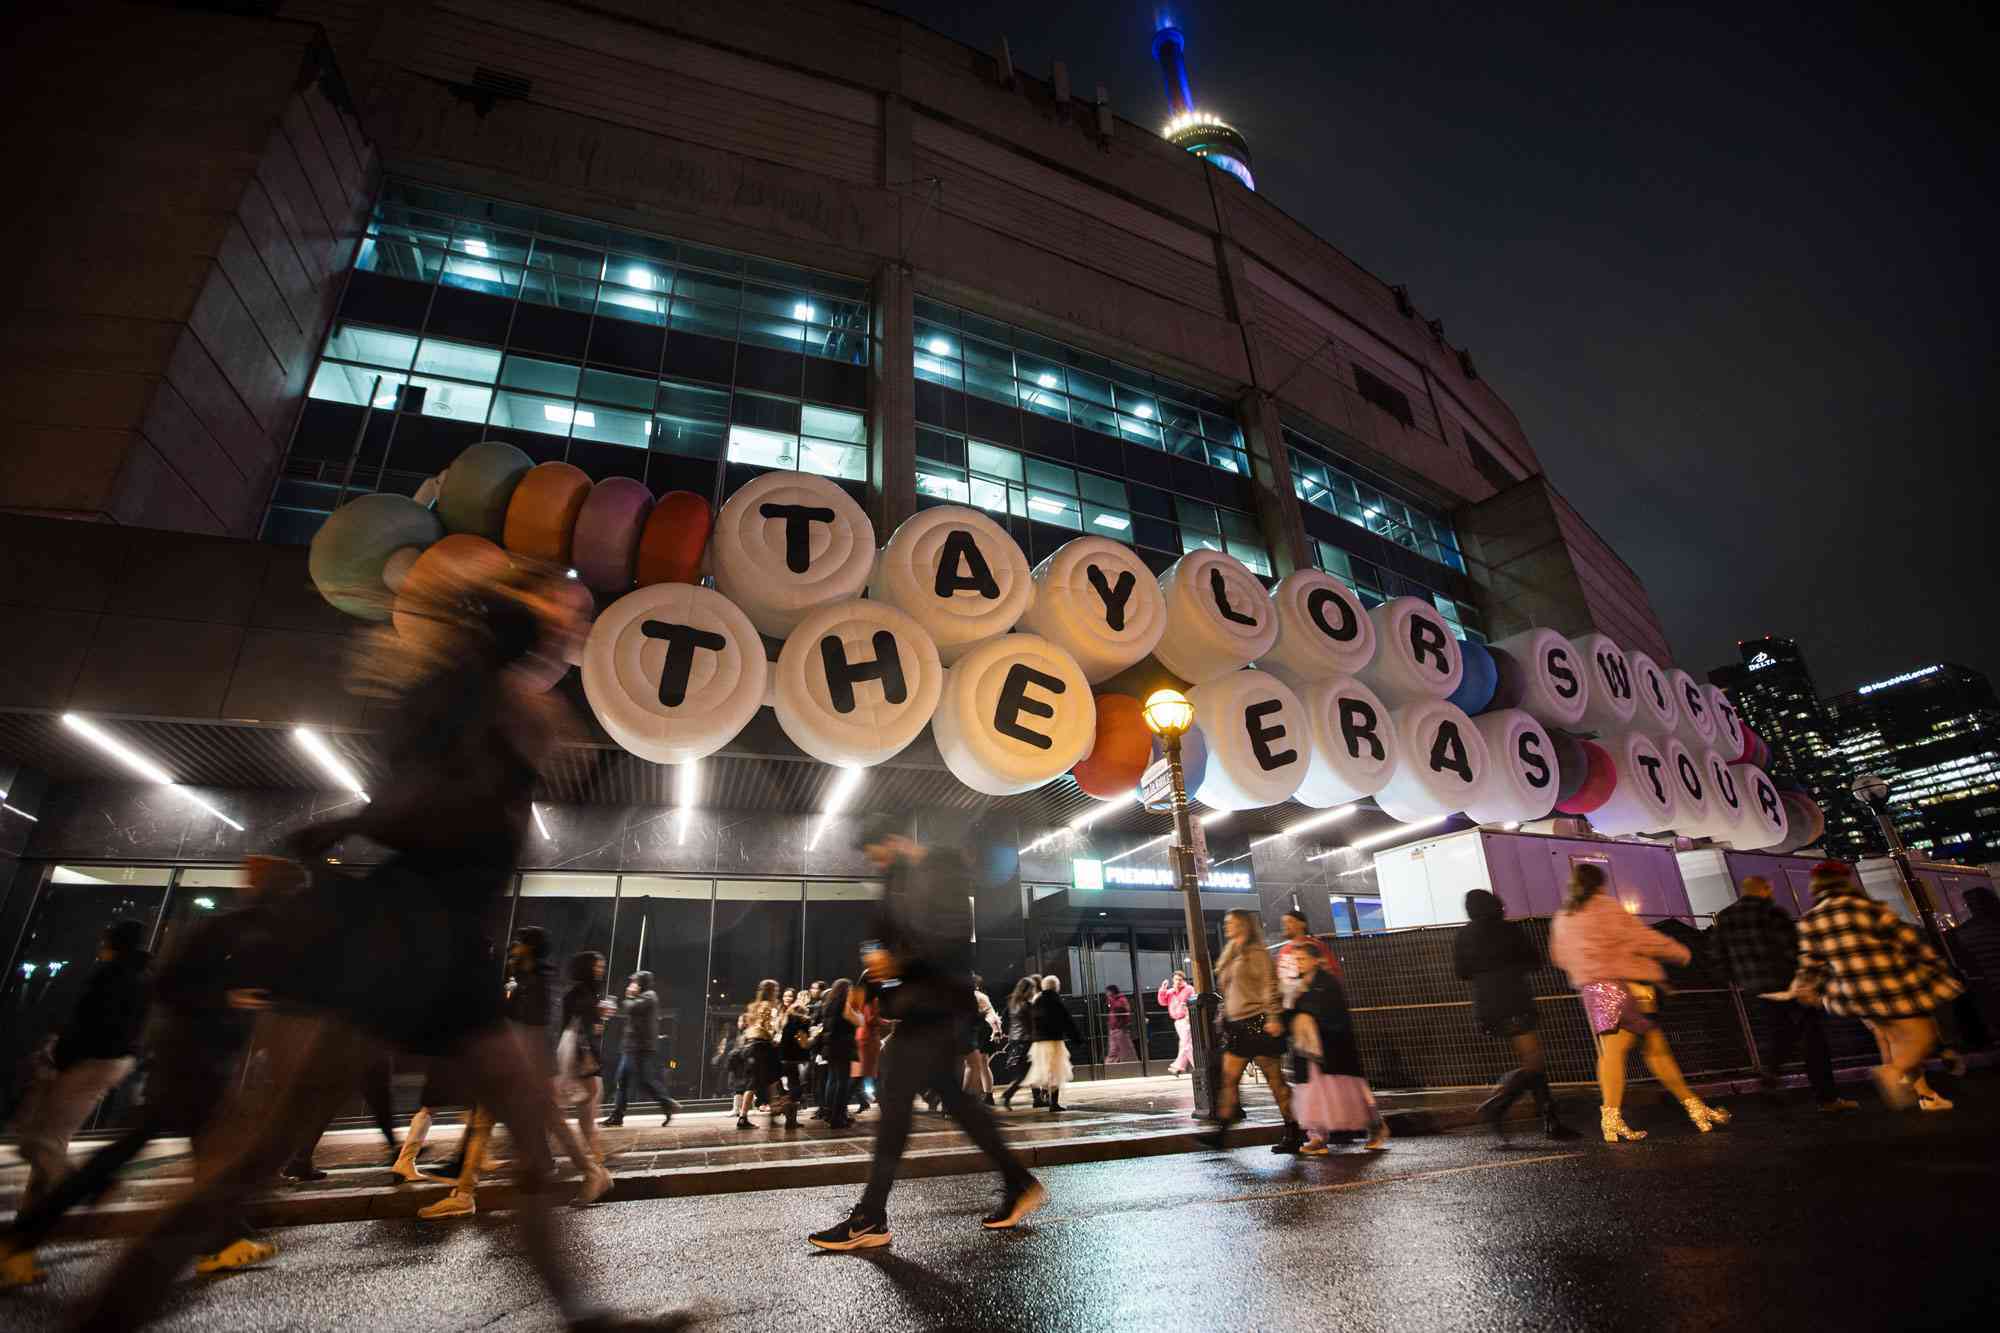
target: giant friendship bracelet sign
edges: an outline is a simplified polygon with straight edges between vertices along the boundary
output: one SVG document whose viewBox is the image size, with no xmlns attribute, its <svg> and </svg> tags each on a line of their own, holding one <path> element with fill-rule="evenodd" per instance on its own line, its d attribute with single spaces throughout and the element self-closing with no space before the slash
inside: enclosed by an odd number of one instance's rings
<svg viewBox="0 0 2000 1333">
<path fill-rule="evenodd" d="M 1672 833 L 1787 851 L 1819 835 L 1824 822 L 1807 797 L 1778 789 L 1763 769 L 1768 753 L 1723 692 L 1594 633 L 1574 642 L 1547 628 L 1486 645 L 1458 640 L 1433 604 L 1406 596 L 1369 610 L 1341 581 L 1318 571 L 1296 571 L 1269 591 L 1229 554 L 1196 550 L 1156 577 L 1127 545 L 1080 536 L 1031 569 L 1017 542 L 984 512 L 954 505 L 926 509 L 900 526 L 878 552 L 871 520 L 836 483 L 810 474 L 765 473 L 739 489 L 716 514 L 696 495 L 651 496 L 624 478 L 591 483 L 566 463 L 534 464 L 512 445 L 475 444 L 420 499 L 367 495 L 332 514 L 313 542 L 311 573 L 329 603 L 358 616 L 399 619 L 405 603 L 506 567 L 509 551 L 576 569 L 578 598 L 603 602 L 580 654 L 583 692 L 617 744 L 655 763 L 687 763 L 724 748 L 765 705 L 801 750 L 826 764 L 860 768 L 888 761 L 929 727 L 947 768 L 964 785 L 994 796 L 1030 791 L 1072 771 L 1085 791 L 1107 799 L 1131 791 L 1156 750 L 1133 696 L 1093 690 L 1123 673 L 1170 676 L 1189 687 L 1199 723 L 1183 747 L 1192 795 L 1218 811 L 1297 802 L 1323 809 L 1366 797 L 1407 823 L 1457 812 L 1484 824 L 1581 814 L 1602 834 Z M 535 682 L 552 685 L 568 664 L 542 661 Z"/>
</svg>

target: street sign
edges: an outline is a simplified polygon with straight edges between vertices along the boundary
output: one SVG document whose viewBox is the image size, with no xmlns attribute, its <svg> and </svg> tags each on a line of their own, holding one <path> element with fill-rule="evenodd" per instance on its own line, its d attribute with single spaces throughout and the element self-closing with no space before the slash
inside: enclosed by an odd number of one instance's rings
<svg viewBox="0 0 2000 1333">
<path fill-rule="evenodd" d="M 1211 866 L 1211 858 L 1205 834 L 1205 826 L 1202 820 L 1194 818 L 1191 822 L 1193 849 L 1196 871 L 1196 878 L 1198 882 L 1205 877 Z"/>
<path fill-rule="evenodd" d="M 1172 809 L 1172 780 L 1171 767 L 1167 759 L 1162 758 L 1150 764 L 1143 772 L 1140 784 L 1140 801 L 1147 809 L 1156 811 Z"/>
</svg>

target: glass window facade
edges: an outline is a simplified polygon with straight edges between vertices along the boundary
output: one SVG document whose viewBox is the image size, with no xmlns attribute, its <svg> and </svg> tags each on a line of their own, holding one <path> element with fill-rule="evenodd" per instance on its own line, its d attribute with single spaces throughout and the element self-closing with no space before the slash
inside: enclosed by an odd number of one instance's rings
<svg viewBox="0 0 2000 1333">
<path fill-rule="evenodd" d="M 1413 596 L 1433 602 L 1458 637 L 1485 643 L 1488 637 L 1483 613 L 1469 602 L 1457 600 L 1410 577 L 1385 568 L 1342 549 L 1325 540 L 1313 540 L 1312 545 L 1318 566 L 1348 584 L 1367 607 L 1373 607 L 1398 596 Z"/>
<path fill-rule="evenodd" d="M 1004 516 L 1035 562 L 1080 531 L 1128 542 L 1161 569 L 1186 552 L 1206 547 L 1228 550 L 1261 575 L 1271 576 L 1271 562 L 1253 513 L 1248 460 L 1232 404 L 1212 394 L 959 309 L 919 298 L 914 336 L 919 504 L 968 503 Z"/>
<path fill-rule="evenodd" d="M 1465 573 L 1465 565 L 1455 532 L 1446 518 L 1287 426 L 1284 431 L 1296 494 L 1302 502 L 1320 509 L 1456 571 Z"/>
<path fill-rule="evenodd" d="M 867 473 L 868 292 L 865 283 L 481 197 L 394 179 L 385 184 L 313 379 L 266 525 L 267 540 L 306 542 L 335 501 L 344 476 L 350 492 L 412 492 L 467 445 L 482 439 L 509 440 L 538 461 L 566 460 L 595 477 L 635 476 L 659 493 L 684 488 L 719 500 L 750 477 L 774 467 L 812 471 L 841 480 L 861 499 Z"/>
</svg>

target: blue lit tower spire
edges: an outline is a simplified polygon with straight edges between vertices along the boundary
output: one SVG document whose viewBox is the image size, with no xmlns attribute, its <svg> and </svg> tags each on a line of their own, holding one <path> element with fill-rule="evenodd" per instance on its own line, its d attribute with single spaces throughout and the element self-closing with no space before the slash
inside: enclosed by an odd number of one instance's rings
<svg viewBox="0 0 2000 1333">
<path fill-rule="evenodd" d="M 1186 38 L 1170 16 L 1161 14 L 1151 50 L 1162 71 L 1171 117 L 1162 131 L 1163 137 L 1237 177 L 1247 188 L 1256 189 L 1251 171 L 1249 146 L 1243 136 L 1214 113 L 1196 108 L 1185 58 Z"/>
</svg>

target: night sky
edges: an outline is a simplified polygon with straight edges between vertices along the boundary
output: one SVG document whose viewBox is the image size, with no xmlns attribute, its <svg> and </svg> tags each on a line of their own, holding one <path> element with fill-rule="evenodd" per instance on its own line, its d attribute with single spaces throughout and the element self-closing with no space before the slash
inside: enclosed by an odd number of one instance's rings
<svg viewBox="0 0 2000 1333">
<path fill-rule="evenodd" d="M 1711 15 L 1614 6 L 1508 6 L 1512 14 L 1420 4 L 1178 3 L 1197 98 L 1247 134 L 1261 193 L 1437 317 L 1519 416 L 1553 480 L 1642 577 L 1682 664 L 1696 674 L 1737 659 L 1736 640 L 1772 633 L 1797 637 L 1825 693 L 1943 659 L 2000 675 L 1994 522 L 1996 425 L 1995 124 L 1982 66 L 2000 45 L 1973 5 L 1734 7 Z M 1120 116 L 1154 127 L 1165 119 L 1165 95 L 1149 50 L 1155 7 L 1131 2 L 932 5 L 910 0 L 888 6 L 984 50 L 1006 33 L 1020 69 L 1046 77 L 1051 59 L 1064 59 L 1079 97 L 1104 83 Z"/>
</svg>

